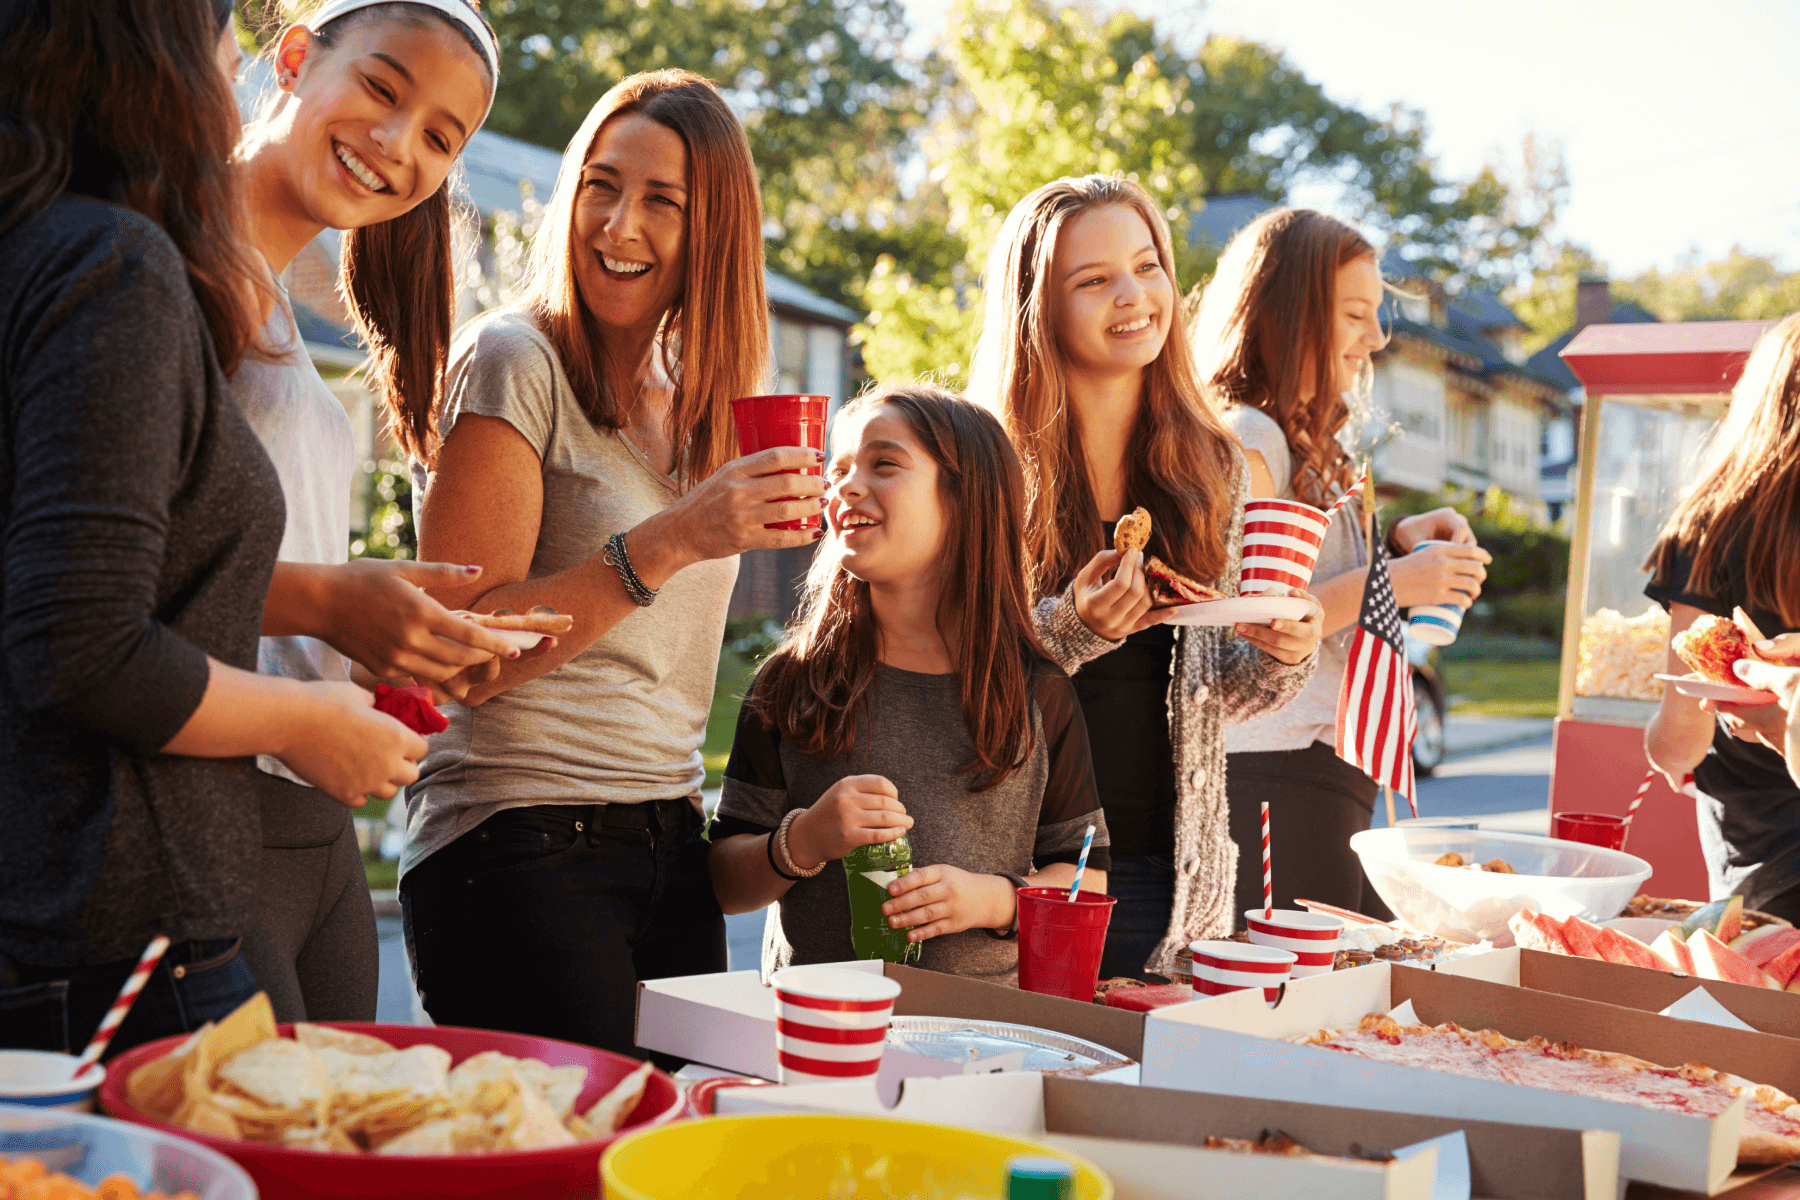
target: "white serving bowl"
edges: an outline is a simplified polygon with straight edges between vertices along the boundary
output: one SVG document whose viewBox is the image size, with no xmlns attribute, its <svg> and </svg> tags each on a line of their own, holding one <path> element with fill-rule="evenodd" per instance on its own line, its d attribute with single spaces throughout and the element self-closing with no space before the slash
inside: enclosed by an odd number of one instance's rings
<svg viewBox="0 0 1800 1200">
<path fill-rule="evenodd" d="M 1349 839 L 1372 885 L 1400 922 L 1416 930 L 1461 942 L 1489 941 L 1500 947 L 1514 944 L 1507 920 L 1527 907 L 1561 919 L 1577 915 L 1593 922 L 1614 917 L 1650 876 L 1651 865 L 1631 854 L 1575 842 L 1504 832 L 1426 828 L 1393 828 L 1362 831 Z M 1514 875 L 1433 865 L 1436 858 L 1453 850 L 1466 861 L 1485 862 L 1499 857 L 1513 867 Z"/>
<path fill-rule="evenodd" d="M 32 1108 L 0 1103 L 0 1155 L 7 1158 L 34 1157 L 50 1170 L 67 1174 L 92 1187 L 109 1175 L 118 1172 L 133 1178 L 141 1190 L 155 1188 L 169 1194 L 188 1189 L 204 1200 L 256 1200 L 257 1190 L 244 1170 L 215 1151 L 188 1139 L 108 1118 L 42 1108 Z"/>
</svg>

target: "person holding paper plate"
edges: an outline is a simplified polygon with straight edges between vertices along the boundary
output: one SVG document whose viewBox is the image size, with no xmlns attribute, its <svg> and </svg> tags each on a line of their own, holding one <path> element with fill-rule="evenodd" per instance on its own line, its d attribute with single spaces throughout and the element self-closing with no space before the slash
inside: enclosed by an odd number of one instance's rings
<svg viewBox="0 0 1800 1200">
<path fill-rule="evenodd" d="M 1150 555 L 1169 565 L 1187 591 L 1224 593 L 1214 604 L 1237 609 L 1248 477 L 1242 456 L 1199 385 L 1182 325 L 1168 230 L 1161 212 L 1140 185 L 1114 176 L 1091 175 L 1046 183 L 1014 206 L 992 248 L 986 273 L 987 307 L 969 395 L 1001 416 L 1024 465 L 1028 490 L 1026 557 L 1034 575 L 1039 639 L 1072 677 L 1097 754 L 1096 779 L 1113 845 L 1108 887 L 1116 898 L 1100 972 L 1103 977 L 1173 973 L 1176 954 L 1192 940 L 1225 936 L 1233 926 L 1235 856 L 1225 814 L 1223 725 L 1272 711 L 1292 699 L 1312 672 L 1320 629 L 1319 605 L 1308 595 L 1278 597 L 1286 612 L 1208 620 L 1204 604 L 1157 608 L 1144 569 Z M 1118 523 L 1141 506 L 1151 519 L 1147 545 L 1112 550 Z"/>
<path fill-rule="evenodd" d="M 1326 510 L 1357 480 L 1357 466 L 1339 442 L 1357 395 L 1366 397 L 1372 377 L 1371 356 L 1388 342 L 1378 318 L 1385 290 L 1372 245 L 1349 225 L 1311 210 L 1288 208 L 1266 212 L 1235 235 L 1201 295 L 1191 334 L 1200 376 L 1244 448 L 1253 497 L 1291 500 Z M 1336 753 L 1336 708 L 1370 563 L 1357 506 L 1352 501 L 1331 516 L 1309 586 L 1325 609 L 1318 669 L 1299 696 L 1277 711 L 1228 729 L 1225 736 L 1231 832 L 1238 849 L 1236 913 L 1262 904 L 1260 802 L 1268 801 L 1275 856 L 1274 905 L 1290 909 L 1299 896 L 1378 916 L 1388 915 L 1347 842 L 1369 826 L 1379 785 Z M 1489 554 L 1477 546 L 1466 518 L 1449 507 L 1395 521 L 1385 534 L 1393 592 L 1400 608 L 1434 605 L 1465 607 L 1479 595 Z"/>
<path fill-rule="evenodd" d="M 1654 573 L 1644 593 L 1669 609 L 1672 639 L 1707 615 L 1730 619 L 1740 607 L 1763 636 L 1789 646 L 1800 622 L 1800 314 L 1789 316 L 1766 334 L 1750 356 L 1695 481 L 1672 512 L 1645 567 Z M 1667 687 L 1646 732 L 1645 753 L 1678 792 L 1692 773 L 1701 840 L 1715 898 L 1741 893 L 1746 906 L 1800 921 L 1800 787 L 1777 748 L 1780 707 L 1747 690 L 1742 703 L 1684 695 L 1679 681 Z M 1689 670 L 1671 646 L 1667 674 L 1684 677 Z"/>
</svg>

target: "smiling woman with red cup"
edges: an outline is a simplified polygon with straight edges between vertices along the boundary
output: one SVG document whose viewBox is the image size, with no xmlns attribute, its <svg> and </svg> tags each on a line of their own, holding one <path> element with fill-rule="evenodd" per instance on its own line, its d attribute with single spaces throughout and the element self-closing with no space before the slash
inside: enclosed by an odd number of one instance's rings
<svg viewBox="0 0 1800 1200">
<path fill-rule="evenodd" d="M 550 651 L 498 664 L 494 679 L 477 683 L 432 744 L 412 793 L 400 888 L 416 977 L 425 1008 L 436 1021 L 542 1034 L 631 1053 L 637 980 L 725 969 L 724 923 L 707 874 L 699 799 L 702 742 L 737 555 L 745 549 L 804 546 L 819 532 L 769 527 L 822 512 L 820 478 L 775 473 L 818 466 L 820 452 L 790 446 L 739 457 L 729 402 L 766 388 L 768 333 L 757 176 L 740 123 L 711 83 L 683 71 L 658 71 L 625 78 L 596 104 L 568 147 L 533 255 L 522 305 L 485 315 L 456 335 L 442 411 L 410 411 L 424 451 L 415 461 L 421 556 L 482 566 L 478 582 L 434 592 L 449 607 L 488 612 L 550 606 L 574 621 Z"/>
<path fill-rule="evenodd" d="M 987 309 L 972 371 L 971 397 L 1000 415 L 1025 464 L 1031 500 L 1024 536 L 1037 596 L 1038 633 L 1054 661 L 1072 674 L 1094 745 L 1105 747 L 1095 773 L 1114 846 L 1108 887 L 1115 897 L 1102 976 L 1171 975 L 1177 953 L 1193 938 L 1226 935 L 1236 920 L 1232 872 L 1237 864 L 1225 812 L 1223 727 L 1284 705 L 1311 675 L 1320 628 L 1317 606 L 1308 600 L 1304 619 L 1232 626 L 1167 626 L 1142 570 L 1147 554 L 1229 597 L 1238 591 L 1248 481 L 1242 456 L 1196 378 L 1180 313 L 1168 224 L 1146 191 L 1119 176 L 1091 175 L 1046 183 L 1014 206 L 991 250 L 986 273 Z M 1146 546 L 1111 549 L 1119 521 L 1140 506 L 1152 517 Z"/>
<path fill-rule="evenodd" d="M 1201 297 L 1191 334 L 1200 374 L 1245 449 L 1254 497 L 1301 503 L 1323 515 L 1354 481 L 1357 470 L 1337 439 L 1352 417 L 1350 401 L 1369 388 L 1372 355 L 1387 343 L 1379 318 L 1384 290 L 1372 245 L 1345 223 L 1306 209 L 1279 209 L 1257 218 L 1233 238 Z M 1274 903 L 1291 909 L 1299 895 L 1377 916 L 1387 915 L 1347 841 L 1370 824 L 1378 786 L 1366 774 L 1338 758 L 1335 746 L 1337 704 L 1370 561 L 1355 503 L 1333 514 L 1317 549 L 1309 589 L 1325 607 L 1318 669 L 1302 693 L 1279 711 L 1233 727 L 1225 732 L 1231 834 L 1238 848 L 1237 912 L 1262 899 L 1256 886 L 1261 801 L 1270 801 L 1275 836 L 1286 862 Z M 1400 607 L 1474 599 L 1489 560 L 1461 515 L 1447 508 L 1395 522 L 1387 537 L 1392 585 Z M 1450 543 L 1408 554 L 1415 544 L 1430 537 Z"/>
</svg>

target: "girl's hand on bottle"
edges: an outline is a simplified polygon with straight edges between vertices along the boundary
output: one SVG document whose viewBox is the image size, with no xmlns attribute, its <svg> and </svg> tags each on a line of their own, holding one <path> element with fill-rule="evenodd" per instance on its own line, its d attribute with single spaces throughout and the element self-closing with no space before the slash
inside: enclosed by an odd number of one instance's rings
<svg viewBox="0 0 1800 1200">
<path fill-rule="evenodd" d="M 1144 571 L 1142 550 L 1121 551 L 1108 549 L 1098 553 L 1073 579 L 1072 592 L 1077 615 L 1094 634 L 1109 641 L 1118 641 L 1135 632 L 1163 622 L 1164 612 L 1152 609 L 1149 587 Z"/>
<path fill-rule="evenodd" d="M 802 446 L 770 449 L 730 461 L 666 508 L 640 525 L 628 543 L 635 565 L 640 556 L 648 560 L 650 545 L 665 539 L 675 560 L 685 564 L 732 557 L 746 550 L 810 545 L 821 536 L 817 520 L 824 510 L 825 483 L 822 476 L 805 472 L 820 468 L 824 454 Z M 807 526 L 799 530 L 766 528 L 772 523 L 805 519 Z"/>
<path fill-rule="evenodd" d="M 1438 544 L 1415 550 L 1389 562 L 1390 581 L 1397 606 L 1404 609 L 1422 605 L 1459 605 L 1467 608 L 1479 595 L 1486 576 L 1485 565 L 1493 560 L 1487 551 L 1473 544 Z"/>
<path fill-rule="evenodd" d="M 908 930 L 908 941 L 916 942 L 973 928 L 1007 928 L 1013 923 L 1016 899 L 1012 883 L 1000 876 L 970 872 L 945 863 L 917 868 L 891 882 L 888 891 L 893 898 L 881 906 L 892 928 Z"/>
<path fill-rule="evenodd" d="M 907 815 L 893 783 L 880 775 L 847 776 L 833 785 L 788 828 L 788 848 L 795 864 L 804 867 L 840 859 L 858 847 L 895 841 L 913 826 L 913 819 Z"/>
<path fill-rule="evenodd" d="M 387 800 L 418 778 L 418 762 L 428 750 L 426 740 L 394 718 L 374 709 L 374 695 L 350 683 L 315 682 L 303 684 L 305 701 L 295 707 L 291 743 L 277 750 L 275 756 L 304 780 L 347 807 L 361 807 L 370 795 Z"/>
<path fill-rule="evenodd" d="M 1238 624 L 1233 629 L 1238 635 L 1286 665 L 1298 665 L 1315 651 L 1322 637 L 1323 625 L 1323 608 L 1318 599 L 1306 591 L 1290 588 L 1281 588 L 1282 594 L 1296 596 L 1311 602 L 1312 608 L 1305 617 L 1299 620 L 1274 619 L 1268 624 Z"/>
</svg>

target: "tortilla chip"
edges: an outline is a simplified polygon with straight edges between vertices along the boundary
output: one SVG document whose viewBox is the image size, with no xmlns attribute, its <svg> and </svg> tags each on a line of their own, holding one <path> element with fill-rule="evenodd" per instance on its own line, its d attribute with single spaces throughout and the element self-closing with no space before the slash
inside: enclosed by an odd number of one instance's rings
<svg viewBox="0 0 1800 1200">
<path fill-rule="evenodd" d="M 210 1029 L 210 1022 L 173 1052 L 145 1063 L 135 1069 L 126 1084 L 127 1101 L 134 1107 L 152 1117 L 167 1120 L 185 1101 L 184 1072 L 200 1034 Z"/>
<path fill-rule="evenodd" d="M 622 1127 L 645 1093 L 654 1065 L 646 1061 L 592 1106 L 582 1117 L 597 1136 L 610 1136 Z"/>
<path fill-rule="evenodd" d="M 214 1063 L 220 1063 L 259 1043 L 277 1038 L 278 1032 L 271 1004 L 266 992 L 258 992 L 198 1039 L 197 1048 L 205 1048 Z"/>
<path fill-rule="evenodd" d="M 171 1117 L 171 1123 L 193 1131 L 224 1138 L 241 1138 L 241 1131 L 236 1121 L 228 1112 L 211 1100 L 199 1101 L 188 1101 Z"/>
<path fill-rule="evenodd" d="M 567 1119 L 572 1110 L 575 1102 L 586 1085 L 587 1069 L 581 1065 L 553 1068 L 536 1059 L 514 1060 L 513 1069 L 521 1083 L 534 1089 L 556 1114 L 559 1120 Z"/>
<path fill-rule="evenodd" d="M 370 1055 L 392 1053 L 397 1049 L 381 1039 L 365 1034 L 341 1030 L 328 1026 L 299 1022 L 294 1025 L 295 1039 L 317 1051 L 329 1047 L 347 1054 L 356 1055 Z"/>
<path fill-rule="evenodd" d="M 375 1153 L 386 1155 L 441 1155 L 454 1153 L 456 1149 L 454 1136 L 457 1122 L 448 1118 L 429 1121 L 383 1143 Z"/>
<path fill-rule="evenodd" d="M 285 1110 L 318 1108 L 331 1093 L 331 1080 L 325 1065 L 316 1052 L 299 1042 L 281 1038 L 271 1038 L 236 1054 L 218 1065 L 217 1078 L 236 1087 L 252 1098 L 271 1108 Z"/>
<path fill-rule="evenodd" d="M 574 1144 L 575 1138 L 534 1087 L 519 1085 L 517 1093 L 519 1107 L 517 1119 L 501 1142 L 501 1148 L 522 1149 L 551 1147 Z"/>
<path fill-rule="evenodd" d="M 451 1061 L 450 1053 L 435 1045 L 419 1044 L 406 1049 L 371 1053 L 354 1053 L 328 1046 L 316 1051 L 328 1072 L 334 1092 L 345 1095 L 375 1095 L 403 1089 L 421 1094 L 443 1095 L 448 1093 L 447 1079 Z"/>
</svg>

